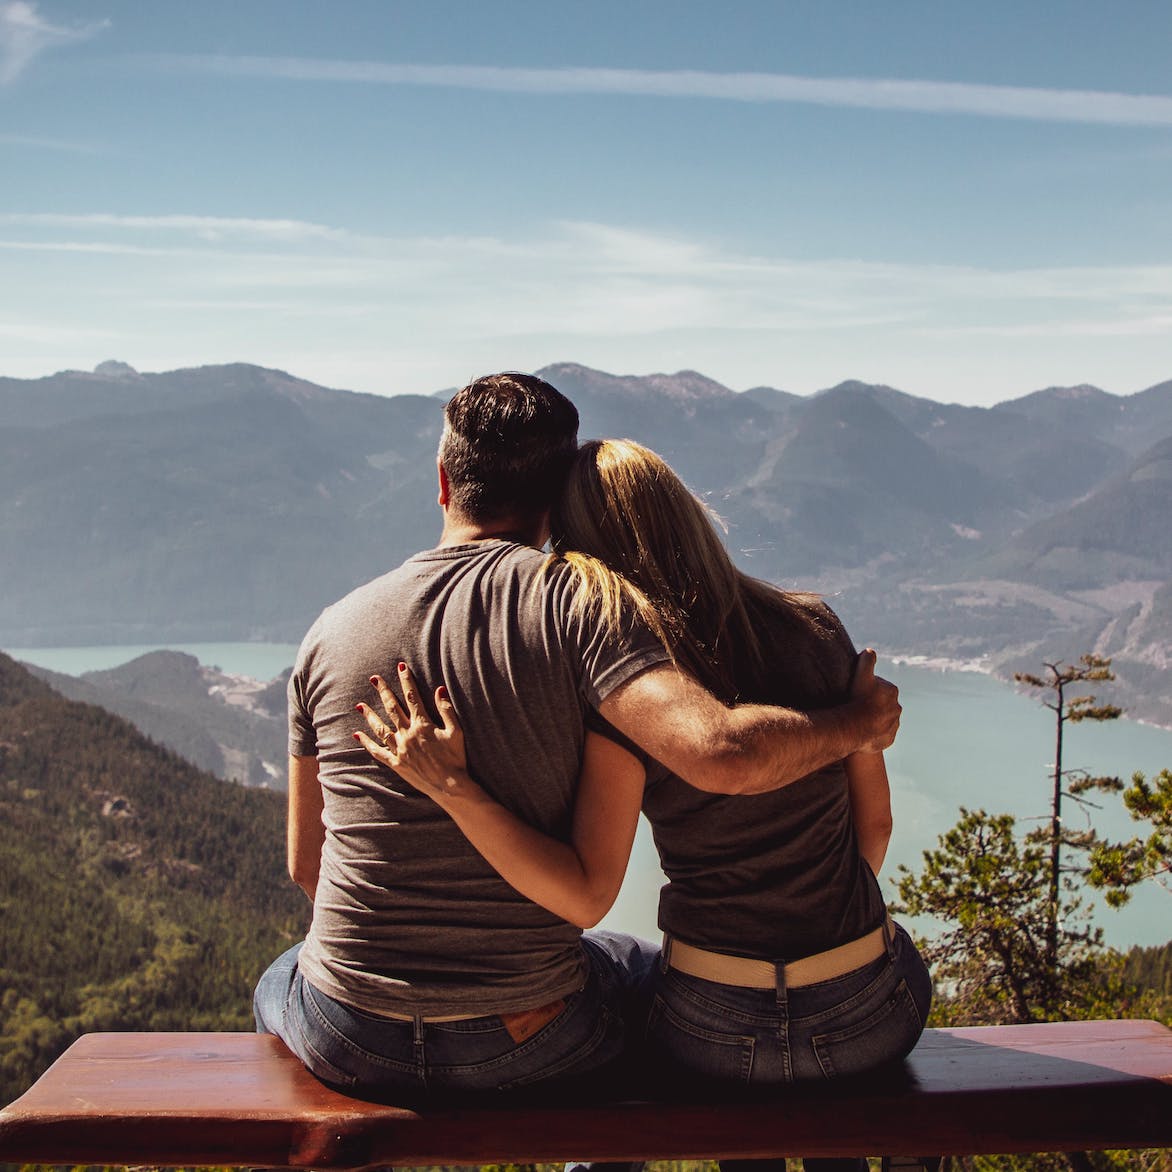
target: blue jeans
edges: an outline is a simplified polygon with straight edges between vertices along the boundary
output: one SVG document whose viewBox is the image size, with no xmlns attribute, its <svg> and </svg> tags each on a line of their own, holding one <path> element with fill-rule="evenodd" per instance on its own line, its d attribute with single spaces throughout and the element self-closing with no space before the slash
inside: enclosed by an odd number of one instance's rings
<svg viewBox="0 0 1172 1172">
<path fill-rule="evenodd" d="M 565 998 L 565 1008 L 530 1037 L 516 1043 L 500 1017 L 493 1015 L 448 1022 L 391 1019 L 368 1014 L 330 998 L 303 979 L 297 965 L 300 944 L 280 956 L 260 978 L 253 998 L 258 1032 L 276 1034 L 320 1080 L 344 1090 L 410 1101 L 488 1091 L 512 1091 L 547 1083 L 589 1094 L 594 1073 L 621 1058 L 628 1039 L 636 1036 L 643 1020 L 659 949 L 635 937 L 609 931 L 591 931 L 582 936 L 589 971 L 583 988 Z"/>
<path fill-rule="evenodd" d="M 647 1025 L 648 1052 L 653 1064 L 734 1084 L 785 1084 L 858 1074 L 908 1055 L 922 1032 L 931 1000 L 931 977 L 908 934 L 897 925 L 884 955 L 862 967 L 832 979 L 792 989 L 761 990 L 722 985 L 667 969 L 660 974 Z"/>
</svg>

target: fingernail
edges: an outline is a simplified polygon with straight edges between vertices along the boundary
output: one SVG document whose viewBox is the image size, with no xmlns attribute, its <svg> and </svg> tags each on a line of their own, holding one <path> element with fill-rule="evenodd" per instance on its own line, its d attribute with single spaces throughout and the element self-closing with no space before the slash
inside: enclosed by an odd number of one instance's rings
<svg viewBox="0 0 1172 1172">
<path fill-rule="evenodd" d="M 440 699 L 444 700 L 448 700 L 448 692 L 445 686 L 440 686 L 438 689 L 438 694 Z"/>
<path fill-rule="evenodd" d="M 355 705 L 356 710 L 360 712 L 364 711 L 365 705 L 360 702 Z"/>
<path fill-rule="evenodd" d="M 372 676 L 369 681 L 373 686 L 377 686 L 379 682 L 379 676 Z"/>
<path fill-rule="evenodd" d="M 398 664 L 398 671 L 402 672 L 406 671 L 407 666 L 404 662 L 400 661 Z"/>
</svg>

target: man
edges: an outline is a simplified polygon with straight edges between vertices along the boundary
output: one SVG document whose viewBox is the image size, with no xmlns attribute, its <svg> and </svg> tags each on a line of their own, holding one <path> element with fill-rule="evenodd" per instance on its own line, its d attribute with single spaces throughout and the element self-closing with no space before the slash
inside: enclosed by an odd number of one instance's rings
<svg viewBox="0 0 1172 1172">
<path fill-rule="evenodd" d="M 620 640 L 571 610 L 569 575 L 543 557 L 549 510 L 576 450 L 577 412 L 552 386 L 530 375 L 502 374 L 476 380 L 449 401 L 438 458 L 439 500 L 445 519 L 440 543 L 325 610 L 305 638 L 290 684 L 290 871 L 315 902 L 308 940 L 278 959 L 261 980 L 254 1000 L 259 1028 L 279 1034 L 319 1078 L 344 1087 L 376 1087 L 399 1095 L 509 1089 L 585 1075 L 617 1057 L 623 1046 L 622 1012 L 632 990 L 652 962 L 653 949 L 619 933 L 582 933 L 519 895 L 494 873 L 435 803 L 389 775 L 355 743 L 356 705 L 370 696 L 370 679 L 405 659 L 423 680 L 447 680 L 468 736 L 473 774 L 492 794 L 532 825 L 563 838 L 568 833 L 589 707 L 694 785 L 719 792 L 760 792 L 785 784 L 856 751 L 885 749 L 894 737 L 900 711 L 892 686 L 871 680 L 852 703 L 812 715 L 759 706 L 728 709 L 673 667 L 660 643 L 636 625 Z"/>
</svg>

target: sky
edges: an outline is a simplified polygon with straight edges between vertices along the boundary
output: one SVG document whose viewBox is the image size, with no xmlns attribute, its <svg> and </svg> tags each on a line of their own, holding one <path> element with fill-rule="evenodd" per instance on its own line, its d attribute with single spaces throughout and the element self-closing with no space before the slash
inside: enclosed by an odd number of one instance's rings
<svg viewBox="0 0 1172 1172">
<path fill-rule="evenodd" d="M 116 359 L 147 372 L 239 360 L 277 368 L 328 386 L 378 393 L 432 393 L 489 371 L 572 361 L 622 375 L 695 369 L 739 391 L 762 384 L 804 394 L 853 378 L 948 402 L 990 405 L 1046 386 L 1090 383 L 1124 395 L 1172 378 L 1172 5 L 1165 0 L 984 1 L 658 0 L 0 0 L 0 375 L 30 378 Z"/>
</svg>

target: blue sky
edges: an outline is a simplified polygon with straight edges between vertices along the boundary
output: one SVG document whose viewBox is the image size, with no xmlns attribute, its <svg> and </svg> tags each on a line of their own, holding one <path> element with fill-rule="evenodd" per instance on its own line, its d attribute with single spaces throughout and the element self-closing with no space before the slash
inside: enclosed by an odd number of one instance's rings
<svg viewBox="0 0 1172 1172">
<path fill-rule="evenodd" d="M 381 393 L 432 392 L 488 370 L 572 360 L 621 374 L 697 369 L 739 390 L 762 383 L 805 394 L 852 377 L 947 401 L 989 404 L 1045 386 L 1090 382 L 1123 395 L 1172 377 L 1172 5 L 1163 0 L 1106 3 L 798 2 L 539 2 L 344 0 L 0 0 L 0 374 L 31 377 L 119 358 L 144 371 L 239 360 L 274 366 L 327 385 Z"/>
</svg>

